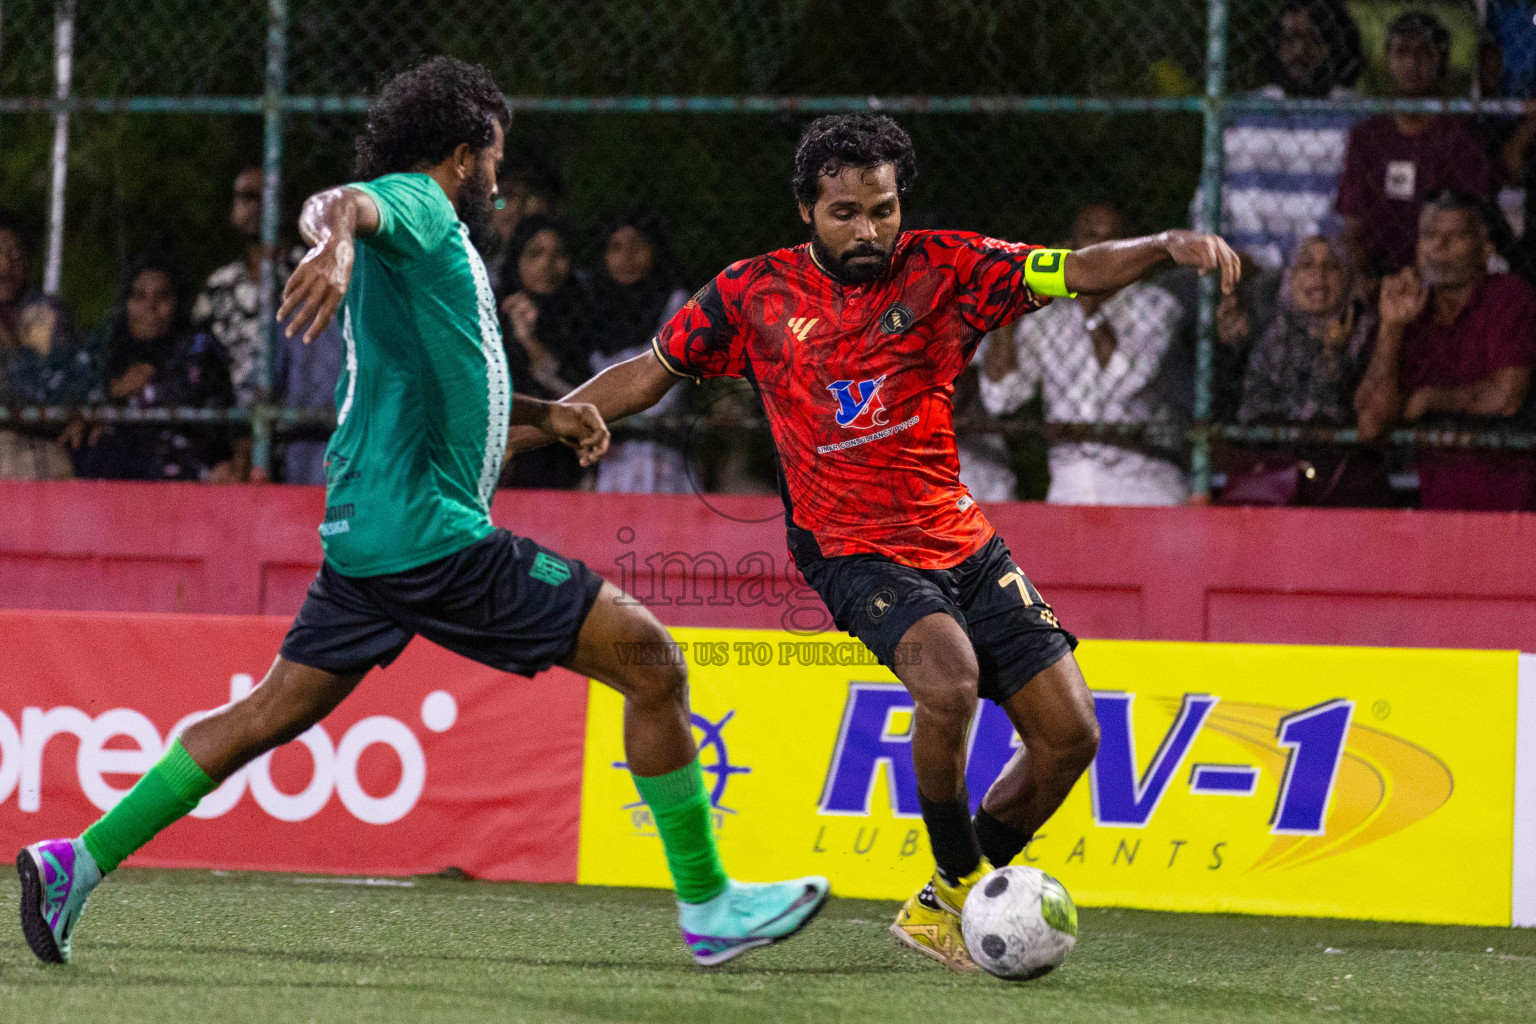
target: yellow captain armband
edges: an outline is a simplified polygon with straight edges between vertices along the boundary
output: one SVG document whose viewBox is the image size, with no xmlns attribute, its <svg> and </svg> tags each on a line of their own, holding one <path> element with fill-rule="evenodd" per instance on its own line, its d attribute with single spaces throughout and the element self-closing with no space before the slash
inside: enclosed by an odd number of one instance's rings
<svg viewBox="0 0 1536 1024">
<path fill-rule="evenodd" d="M 1027 258 L 1025 278 L 1026 284 L 1037 294 L 1044 297 L 1075 297 L 1076 293 L 1069 291 L 1065 283 L 1065 259 L 1071 249 L 1039 249 L 1031 252 Z"/>
</svg>

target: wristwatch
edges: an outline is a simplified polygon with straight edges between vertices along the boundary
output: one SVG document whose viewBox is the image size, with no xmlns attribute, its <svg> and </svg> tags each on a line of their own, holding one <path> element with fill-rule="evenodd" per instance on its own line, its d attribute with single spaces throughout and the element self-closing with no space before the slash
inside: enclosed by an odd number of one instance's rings
<svg viewBox="0 0 1536 1024">
<path fill-rule="evenodd" d="M 1090 316 L 1085 319 L 1084 326 L 1089 333 L 1096 331 L 1106 325 L 1106 318 L 1103 312 L 1099 311 Z"/>
</svg>

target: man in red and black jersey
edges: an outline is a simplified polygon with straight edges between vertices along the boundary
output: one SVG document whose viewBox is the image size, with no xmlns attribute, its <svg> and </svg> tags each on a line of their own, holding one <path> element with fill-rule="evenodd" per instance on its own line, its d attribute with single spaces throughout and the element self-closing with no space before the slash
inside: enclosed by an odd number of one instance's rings
<svg viewBox="0 0 1536 1024">
<path fill-rule="evenodd" d="M 567 397 L 595 405 L 610 422 L 651 407 L 681 378 L 745 376 L 762 400 L 777 451 L 791 554 L 840 627 L 860 638 L 907 686 L 915 702 L 912 750 L 922 811 L 938 867 L 933 880 L 904 907 L 892 929 L 905 944 L 954 968 L 974 970 L 958 927 L 958 912 L 969 889 L 989 867 L 1011 862 L 1059 805 L 1097 752 L 1098 730 L 1090 695 L 1072 654 L 1075 644 L 960 482 L 951 402 L 955 380 L 985 334 L 1063 295 L 1115 291 L 1170 261 L 1220 273 L 1225 292 L 1238 280 L 1238 258 L 1220 238 L 1183 231 L 1104 243 L 1073 252 L 1005 242 L 961 231 L 901 231 L 900 197 L 916 173 L 909 137 L 888 117 L 859 114 L 821 118 L 808 128 L 797 151 L 794 184 L 802 218 L 813 230 L 809 243 L 735 263 L 699 291 L 653 340 L 653 352 L 610 368 Z M 1007 709 L 1024 746 L 972 815 L 965 785 L 966 739 L 979 694 Z"/>
</svg>

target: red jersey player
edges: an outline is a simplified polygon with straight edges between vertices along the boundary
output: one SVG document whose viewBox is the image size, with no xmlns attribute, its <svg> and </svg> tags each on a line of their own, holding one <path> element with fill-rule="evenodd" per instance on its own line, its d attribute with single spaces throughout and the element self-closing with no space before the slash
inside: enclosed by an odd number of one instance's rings
<svg viewBox="0 0 1536 1024">
<path fill-rule="evenodd" d="M 796 154 L 794 188 L 811 242 L 733 264 L 697 293 L 654 339 L 652 352 L 608 369 L 567 398 L 594 404 L 609 421 L 649 408 L 681 378 L 740 375 L 752 383 L 764 406 L 777 451 L 791 554 L 840 627 L 858 637 L 910 689 L 915 705 L 912 750 L 922 812 L 938 867 L 932 880 L 904 906 L 891 929 L 903 943 L 958 970 L 975 970 L 960 933 L 958 912 L 970 887 L 990 868 L 1011 862 L 1059 805 L 1097 752 L 1098 730 L 1090 695 L 1072 654 L 1076 642 L 1014 562 L 1007 547 L 961 483 L 952 422 L 952 385 L 985 334 L 1064 295 L 1114 291 L 1169 261 L 1218 272 L 1225 292 L 1237 283 L 1238 258 L 1220 238 L 1183 231 L 1104 243 L 1073 252 L 999 241 L 963 231 L 901 231 L 900 197 L 916 173 L 911 140 L 889 117 L 859 114 L 820 118 L 805 131 Z M 1006 709 L 1024 747 L 986 794 L 973 820 L 965 787 L 966 738 L 979 695 Z"/>
</svg>

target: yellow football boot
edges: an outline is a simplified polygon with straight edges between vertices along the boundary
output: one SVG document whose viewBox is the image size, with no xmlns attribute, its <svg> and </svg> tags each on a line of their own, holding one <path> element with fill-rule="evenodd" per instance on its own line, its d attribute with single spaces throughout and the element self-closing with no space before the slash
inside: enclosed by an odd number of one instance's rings
<svg viewBox="0 0 1536 1024">
<path fill-rule="evenodd" d="M 951 970 L 964 973 L 972 973 L 981 971 L 966 950 L 961 929 L 960 911 L 972 887 L 993 868 L 984 858 L 978 868 L 954 886 L 948 885 L 937 870 L 929 882 L 905 903 L 890 929 L 897 940 L 914 951 L 938 961 Z"/>
</svg>

